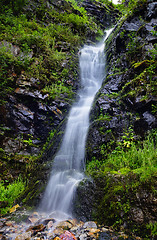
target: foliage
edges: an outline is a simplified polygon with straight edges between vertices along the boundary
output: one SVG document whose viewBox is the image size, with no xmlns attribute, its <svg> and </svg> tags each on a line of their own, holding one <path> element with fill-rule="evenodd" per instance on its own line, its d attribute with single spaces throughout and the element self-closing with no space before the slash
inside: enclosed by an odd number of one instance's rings
<svg viewBox="0 0 157 240">
<path fill-rule="evenodd" d="M 25 4 L 26 4 L 27 0 L 1 0 L 1 8 L 0 13 L 2 10 L 2 12 L 6 10 L 6 9 L 10 9 L 11 8 L 14 14 L 19 14 L 19 13 L 22 9 Z"/>
<path fill-rule="evenodd" d="M 41 155 L 46 149 L 47 151 L 47 149 L 49 145 L 56 133 L 56 130 L 54 130 L 50 132 L 46 142 L 43 147 L 42 150 Z"/>
<path fill-rule="evenodd" d="M 95 1 L 100 2 L 104 4 L 105 4 L 106 8 L 108 6 L 113 6 L 112 0 L 111 1 L 107 0 L 97 0 Z"/>
<path fill-rule="evenodd" d="M 150 50 L 151 58 L 152 59 L 148 59 L 140 61 L 140 60 L 136 62 L 136 61 L 133 62 L 132 67 L 134 71 L 134 76 L 130 81 L 125 83 L 123 87 L 121 92 L 122 98 L 125 98 L 127 96 L 134 98 L 139 94 L 143 92 L 144 94 L 142 99 L 141 97 L 141 101 L 146 100 L 150 98 L 150 96 L 156 96 L 156 81 L 153 79 L 155 79 L 156 71 L 156 58 L 154 53 L 156 50 L 156 44 L 152 50 Z M 134 46 L 129 55 L 129 59 L 132 55 L 133 57 L 134 61 L 137 49 L 135 46 L 136 45 L 131 45 Z M 154 105 L 152 108 L 152 113 L 155 113 L 154 109 L 155 110 Z"/>
<path fill-rule="evenodd" d="M 13 87 L 15 86 L 15 78 L 18 73 L 19 73 L 20 69 L 25 69 L 30 65 L 31 61 L 30 56 L 29 58 L 28 52 L 26 55 L 15 57 L 12 51 L 11 52 L 12 46 L 12 45 L 8 43 L 8 44 L 4 42 L 3 44 L 3 41 L 0 47 L 0 71 L 0 91 L 1 93 L 5 91 L 5 93 L 11 92 Z"/>
<path fill-rule="evenodd" d="M 78 6 L 77 1 L 67 1 L 67 6 L 63 7 L 60 12 L 54 8 L 48 8 L 46 4 L 43 0 L 40 0 L 40 4 L 33 3 L 37 5 L 31 20 L 29 15 L 28 17 L 27 11 L 16 16 L 11 6 L 13 1 L 8 1 L 6 7 L 0 16 L 0 63 L 1 67 L 0 76 L 1 81 L 0 88 L 1 95 L 5 99 L 8 92 L 11 93 L 16 88 L 15 84 L 22 72 L 26 79 L 33 77 L 38 79 L 38 84 L 48 88 L 55 93 L 57 88 L 57 94 L 67 91 L 68 86 L 64 85 L 64 81 L 69 78 L 69 75 L 73 76 L 75 74 L 72 70 L 72 57 L 78 49 L 78 47 L 84 40 L 89 31 L 101 34 L 95 23 L 89 19 L 84 8 Z M 13 3 L 23 7 L 20 0 L 17 0 Z M 14 54 L 14 47 L 18 48 L 18 53 Z M 69 91 L 71 91 L 71 87 L 69 87 Z M 54 92 L 52 89 L 54 85 Z"/>
<path fill-rule="evenodd" d="M 66 0 L 66 2 L 70 2 L 75 10 L 78 10 L 82 15 L 86 15 L 87 12 L 86 11 L 83 7 L 78 6 L 77 2 L 74 0 Z"/>
<path fill-rule="evenodd" d="M 76 88 L 75 79 L 78 79 L 78 53 L 79 48 L 84 42 L 86 38 L 90 36 L 95 37 L 101 34 L 99 27 L 94 22 L 86 13 L 85 9 L 79 5 L 77 1 L 73 0 L 63 1 L 63 5 L 60 5 L 59 1 L 53 5 L 43 0 L 36 1 L 6 0 L 1 0 L 0 19 L 0 90 L 2 109 L 6 109 L 4 105 L 8 100 L 8 96 L 13 95 L 19 99 L 16 101 L 27 105 L 27 99 L 22 99 L 15 94 L 15 88 L 20 87 L 32 92 L 37 91 L 47 96 L 45 100 L 40 100 L 46 104 L 53 100 L 71 103 Z M 27 178 L 31 175 L 34 180 L 33 175 L 39 164 L 39 159 L 45 150 L 51 143 L 51 139 L 57 133 L 54 129 L 48 138 L 40 154 L 36 153 L 32 155 L 32 148 L 40 149 L 45 141 L 35 145 L 33 140 L 37 137 L 35 131 L 31 137 L 26 132 L 21 138 L 20 133 L 16 135 L 21 151 L 6 153 L 4 148 L 0 148 L 0 166 L 2 175 L 2 179 L 6 179 L 11 180 L 10 168 L 16 171 L 17 175 L 20 171 Z M 0 133 L 2 141 L 6 135 L 11 139 L 15 137 L 10 130 L 3 129 Z M 62 112 L 57 109 L 54 113 L 62 120 Z M 47 116 L 51 124 L 53 120 L 51 116 Z M 35 79 L 35 85 L 31 83 L 31 78 Z M 36 102 L 35 97 L 32 101 Z M 25 156 L 23 151 L 27 152 Z M 46 133 L 44 141 L 46 138 Z"/>
<path fill-rule="evenodd" d="M 65 99 L 65 95 L 68 97 L 66 98 L 71 98 L 73 94 L 72 89 L 70 86 L 65 86 L 65 84 L 61 82 L 57 82 L 57 84 L 54 84 L 50 86 L 46 86 L 43 90 L 43 93 L 47 93 L 49 94 L 49 98 L 52 99 L 54 99 L 58 97 L 63 98 Z"/>
<path fill-rule="evenodd" d="M 94 118 L 97 125 L 94 125 L 99 132 L 92 135 L 93 139 L 96 139 L 97 144 L 89 144 L 89 148 L 94 147 L 96 149 L 90 149 L 89 152 L 91 155 L 93 150 L 94 157 L 90 159 L 87 155 L 88 161 L 87 164 L 87 174 L 92 176 L 94 182 L 93 186 L 96 185 L 95 189 L 94 200 L 95 208 L 93 208 L 93 218 L 100 223 L 108 225 L 113 225 L 118 228 L 121 226 L 122 230 L 130 229 L 130 232 L 138 234 L 146 239 L 150 239 L 150 236 L 154 237 L 156 233 L 156 225 L 152 222 L 146 230 L 146 223 L 150 223 L 150 212 L 154 205 L 152 198 L 156 199 L 157 153 L 156 143 L 157 139 L 157 131 L 152 132 L 149 136 L 144 139 L 144 137 L 135 136 L 132 129 L 125 130 L 122 137 L 122 130 L 118 131 L 118 135 L 112 127 L 112 135 L 106 132 L 110 129 L 110 121 L 107 125 L 107 117 L 105 113 L 110 111 L 105 109 L 99 109 L 99 115 Z M 128 122 L 135 121 L 136 113 L 141 119 L 144 112 L 148 111 L 155 115 L 156 113 L 156 65 L 156 46 L 155 41 L 149 45 L 150 49 L 148 51 L 146 40 L 145 26 L 148 22 L 145 19 L 146 1 L 128 1 L 116 7 L 122 10 L 123 17 L 117 25 L 117 27 L 108 41 L 107 45 L 108 47 L 107 51 L 109 63 L 109 74 L 106 82 L 112 78 L 112 82 L 119 74 L 120 83 L 117 88 L 122 91 L 117 91 L 115 96 L 110 94 L 106 99 L 110 102 L 108 98 L 111 98 L 111 107 L 113 102 L 119 110 L 130 111 L 131 117 Z M 138 30 L 134 29 L 130 30 L 125 30 L 125 25 L 137 22 L 141 25 Z M 134 211 L 137 208 L 143 217 L 140 223 L 138 217 L 134 219 Z M 143 193 L 147 193 L 147 198 L 150 208 L 145 207 L 145 202 L 143 200 Z M 122 113 L 116 115 L 116 119 L 124 118 Z M 111 112 L 108 118 L 114 119 L 114 113 Z M 156 35 L 155 27 L 151 36 Z M 152 213 L 152 219 L 155 218 L 155 213 Z M 136 102 L 140 109 L 136 109 Z M 115 139 L 111 138 L 113 133 Z M 114 57 L 110 56 L 114 53 Z M 113 100 L 115 97 L 115 103 Z"/>
<path fill-rule="evenodd" d="M 149 223 L 147 226 L 146 225 L 147 229 L 150 229 L 151 231 L 151 235 L 154 239 L 157 235 L 157 222 L 152 223 L 154 222 Z"/>
<path fill-rule="evenodd" d="M 153 195 L 156 199 L 156 192 L 157 160 L 157 150 L 156 146 L 157 140 L 157 131 L 152 131 L 144 141 L 137 141 L 134 137 L 131 127 L 123 136 L 122 140 L 117 143 L 117 147 L 105 158 L 101 160 L 93 158 L 91 162 L 87 163 L 87 174 L 92 176 L 96 185 L 95 194 L 95 204 L 93 210 L 93 218 L 100 223 L 110 225 L 117 229 L 124 224 L 129 224 L 130 234 L 138 234 L 145 237 L 145 239 L 150 239 L 147 235 L 156 236 L 156 224 L 147 224 L 147 229 L 144 222 L 137 226 L 137 222 L 131 221 L 132 212 L 136 205 L 137 197 L 144 192 L 147 192 L 149 201 Z M 142 200 L 138 198 L 138 203 L 141 203 L 141 209 L 142 207 Z"/>
<path fill-rule="evenodd" d="M 120 4 L 116 5 L 117 9 L 121 12 L 123 16 L 128 16 L 133 14 L 133 13 L 147 2 L 147 0 L 130 0 L 128 1 L 122 0 L 122 4 Z"/>
<path fill-rule="evenodd" d="M 7 213 L 8 211 L 13 205 L 20 195 L 21 195 L 25 188 L 25 182 L 19 177 L 15 182 L 8 184 L 7 184 L 3 182 L 0 183 L 0 201 L 2 206 L 0 210 L 0 213 L 3 214 Z"/>
<path fill-rule="evenodd" d="M 118 142 L 118 144 L 116 148 L 110 153 L 106 159 L 103 159 L 103 162 L 98 162 L 98 160 L 93 160 L 87 164 L 87 173 L 93 175 L 96 168 L 97 170 L 99 165 L 101 165 L 100 171 L 108 171 L 114 174 L 123 174 L 125 173 L 132 172 L 139 175 L 141 179 L 141 181 L 145 181 L 154 176 L 157 174 L 157 150 L 156 146 L 157 138 L 157 132 L 155 131 L 144 140 L 143 143 L 139 142 L 135 142 L 133 136 L 128 135 L 130 136 L 125 135 L 122 141 Z"/>
</svg>

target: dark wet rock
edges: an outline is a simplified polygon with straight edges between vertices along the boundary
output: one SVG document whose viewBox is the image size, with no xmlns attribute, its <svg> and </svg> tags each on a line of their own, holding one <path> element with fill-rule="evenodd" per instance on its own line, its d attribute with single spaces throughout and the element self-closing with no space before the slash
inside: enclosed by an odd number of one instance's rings
<svg viewBox="0 0 157 240">
<path fill-rule="evenodd" d="M 32 77 L 30 79 L 26 79 L 28 78 L 23 74 L 20 75 L 20 76 L 16 81 L 17 86 L 22 87 L 30 87 L 38 89 L 40 89 L 40 84 L 39 79 L 36 79 Z"/>
<path fill-rule="evenodd" d="M 145 133 L 148 129 L 148 125 L 147 121 L 146 121 L 143 119 L 138 119 L 140 120 L 136 120 L 134 123 L 134 130 L 137 135 L 144 136 Z"/>
<path fill-rule="evenodd" d="M 77 189 L 76 188 L 75 198 L 73 202 L 74 216 L 75 214 L 76 218 L 81 220 L 82 221 L 92 220 L 92 210 L 94 202 L 94 197 L 95 186 L 92 180 L 87 179 L 83 181 L 79 185 Z"/>
<path fill-rule="evenodd" d="M 97 22 L 102 25 L 103 28 L 110 26 L 111 24 L 115 23 L 115 18 L 118 13 L 118 11 L 113 9 L 112 7 L 108 6 L 108 10 L 106 6 L 104 6 L 106 5 L 99 2 L 94 2 L 90 0 L 84 0 L 82 4 L 83 6 L 86 10 L 88 14 L 90 14 L 95 17 Z"/>
<path fill-rule="evenodd" d="M 157 119 L 154 117 L 156 116 L 154 116 L 150 113 L 149 112 L 145 112 L 144 114 L 143 112 L 143 117 L 146 122 L 147 122 L 149 127 L 152 128 L 153 128 L 157 127 Z"/>
<path fill-rule="evenodd" d="M 42 224 L 38 224 L 40 225 L 33 226 L 28 228 L 26 231 L 27 232 L 31 231 L 33 234 L 37 234 L 35 233 L 40 232 L 44 230 L 45 228 L 46 227 Z"/>
<path fill-rule="evenodd" d="M 125 30 L 129 31 L 130 32 L 134 31 L 138 31 L 138 29 L 142 26 L 142 22 L 141 24 L 138 20 L 137 22 L 133 23 L 135 22 L 129 22 L 131 23 L 125 22 L 123 26 Z"/>
<path fill-rule="evenodd" d="M 46 225 L 50 222 L 54 223 L 53 224 L 57 221 L 53 218 L 48 218 L 43 220 L 42 219 L 42 224 Z"/>
<path fill-rule="evenodd" d="M 28 89 L 23 88 L 25 89 L 22 88 L 16 88 L 15 91 L 16 94 L 20 94 L 24 96 L 28 96 L 34 98 L 42 99 L 43 100 L 47 98 L 48 96 L 48 94 L 43 94 L 39 91 L 38 90 L 34 91 L 31 91 Z"/>
<path fill-rule="evenodd" d="M 147 19 L 149 19 L 157 16 L 157 2 L 151 2 L 153 3 L 149 3 L 147 7 Z"/>
<path fill-rule="evenodd" d="M 58 228 L 62 228 L 63 230 L 67 230 L 71 228 L 73 225 L 71 222 L 67 221 L 63 221 L 59 223 L 58 223 L 56 227 Z"/>
<path fill-rule="evenodd" d="M 100 232 L 99 240 L 111 240 L 111 237 L 109 233 L 103 232 L 101 234 Z"/>
</svg>

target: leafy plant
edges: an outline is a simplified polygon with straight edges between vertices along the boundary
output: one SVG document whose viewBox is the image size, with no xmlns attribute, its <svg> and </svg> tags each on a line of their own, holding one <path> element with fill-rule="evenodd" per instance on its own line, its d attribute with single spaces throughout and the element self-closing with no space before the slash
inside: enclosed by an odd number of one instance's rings
<svg viewBox="0 0 157 240">
<path fill-rule="evenodd" d="M 118 143 L 118 146 L 109 154 L 107 158 L 103 160 L 103 163 L 101 163 L 101 171 L 102 169 L 119 174 L 120 173 L 121 175 L 124 171 L 122 170 L 125 169 L 125 173 L 127 172 L 126 170 L 127 168 L 129 173 L 131 171 L 134 173 L 139 175 L 141 179 L 141 181 L 145 181 L 149 179 L 157 174 L 157 149 L 155 144 L 157 140 L 157 136 L 156 132 L 154 132 L 145 139 L 141 145 L 140 142 L 135 143 L 134 140 L 133 136 L 125 136 L 123 137 L 123 141 Z M 94 168 L 96 168 L 100 164 L 95 160 L 91 161 L 93 162 L 87 164 L 87 172 L 88 172 L 92 174 L 94 172 Z"/>
<path fill-rule="evenodd" d="M 8 0 L 4 1 L 6 0 L 1 0 L 1 4 L 2 8 L 1 7 L 2 13 L 5 9 L 10 8 L 11 8 L 14 14 L 18 14 L 22 9 L 24 5 L 25 5 L 27 0 Z"/>
<path fill-rule="evenodd" d="M 151 235 L 154 239 L 157 235 L 157 222 L 152 223 L 154 222 L 147 224 L 148 225 L 145 227 L 148 227 L 146 228 L 151 230 Z"/>
<path fill-rule="evenodd" d="M 57 83 L 49 86 L 46 86 L 43 90 L 44 93 L 48 93 L 49 94 L 49 98 L 51 99 L 55 99 L 57 97 L 61 98 L 65 98 L 64 94 L 65 95 L 66 93 L 68 98 L 70 98 L 73 94 L 72 89 L 69 85 L 67 88 L 67 85 L 66 87 L 64 83 L 60 82 Z M 63 97 L 62 95 L 63 93 Z"/>
<path fill-rule="evenodd" d="M 24 191 L 25 187 L 25 183 L 20 176 L 15 182 L 7 184 L 3 182 L 0 183 L 0 198 L 1 206 L 0 213 L 3 214 L 7 213 L 8 211 L 13 205 L 20 195 Z"/>
</svg>

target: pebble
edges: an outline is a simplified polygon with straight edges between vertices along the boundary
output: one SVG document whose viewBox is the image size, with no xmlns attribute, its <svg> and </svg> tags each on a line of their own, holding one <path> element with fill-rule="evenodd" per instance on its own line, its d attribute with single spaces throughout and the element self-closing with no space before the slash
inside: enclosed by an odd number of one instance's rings
<svg viewBox="0 0 157 240">
<path fill-rule="evenodd" d="M 104 227 L 100 230 L 102 230 L 102 232 L 108 232 L 110 230 Z"/>
<path fill-rule="evenodd" d="M 130 239 L 127 235 L 122 232 L 116 233 L 109 227 L 103 226 L 98 226 L 94 221 L 90 221 L 86 222 L 78 221 L 75 219 L 68 219 L 64 221 L 56 221 L 52 216 L 48 217 L 40 215 L 40 214 L 36 212 L 28 216 L 25 223 L 17 223 L 11 220 L 11 216 L 5 219 L 0 219 L 1 226 L 0 231 L 0 239 L 7 240 L 53 240 L 96 240 L 100 239 L 111 240 L 115 240 L 120 238 L 125 239 Z M 141 240 L 141 238 L 135 238 L 136 239 Z"/>
<path fill-rule="evenodd" d="M 31 238 L 31 232 L 26 232 L 22 234 L 21 234 L 17 236 L 16 236 L 15 240 L 26 240 L 27 238 L 27 240 Z"/>
<path fill-rule="evenodd" d="M 87 238 L 87 234 L 83 233 L 85 234 L 81 234 L 79 237 L 80 240 L 85 240 Z"/>
</svg>

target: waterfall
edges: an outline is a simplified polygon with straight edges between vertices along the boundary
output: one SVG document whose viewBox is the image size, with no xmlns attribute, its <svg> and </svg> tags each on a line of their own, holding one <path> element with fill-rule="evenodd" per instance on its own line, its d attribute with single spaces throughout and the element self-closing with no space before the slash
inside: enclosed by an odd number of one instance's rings
<svg viewBox="0 0 157 240">
<path fill-rule="evenodd" d="M 69 115 L 67 124 L 65 132 L 62 143 L 60 149 L 55 157 L 53 162 L 53 166 L 50 178 L 42 201 L 40 205 L 41 210 L 49 214 L 55 211 L 65 213 L 63 214 L 71 215 L 71 205 L 76 188 L 80 181 L 85 177 L 84 172 L 85 164 L 84 160 L 85 156 L 85 143 L 89 125 L 89 115 L 90 111 L 95 95 L 101 86 L 102 82 L 104 78 L 105 65 L 104 52 L 105 41 L 109 35 L 112 30 L 112 29 L 106 31 L 106 35 L 104 40 L 96 46 L 87 46 L 86 44 L 80 52 L 81 88 L 78 94 L 80 99 L 72 107 Z"/>
</svg>

